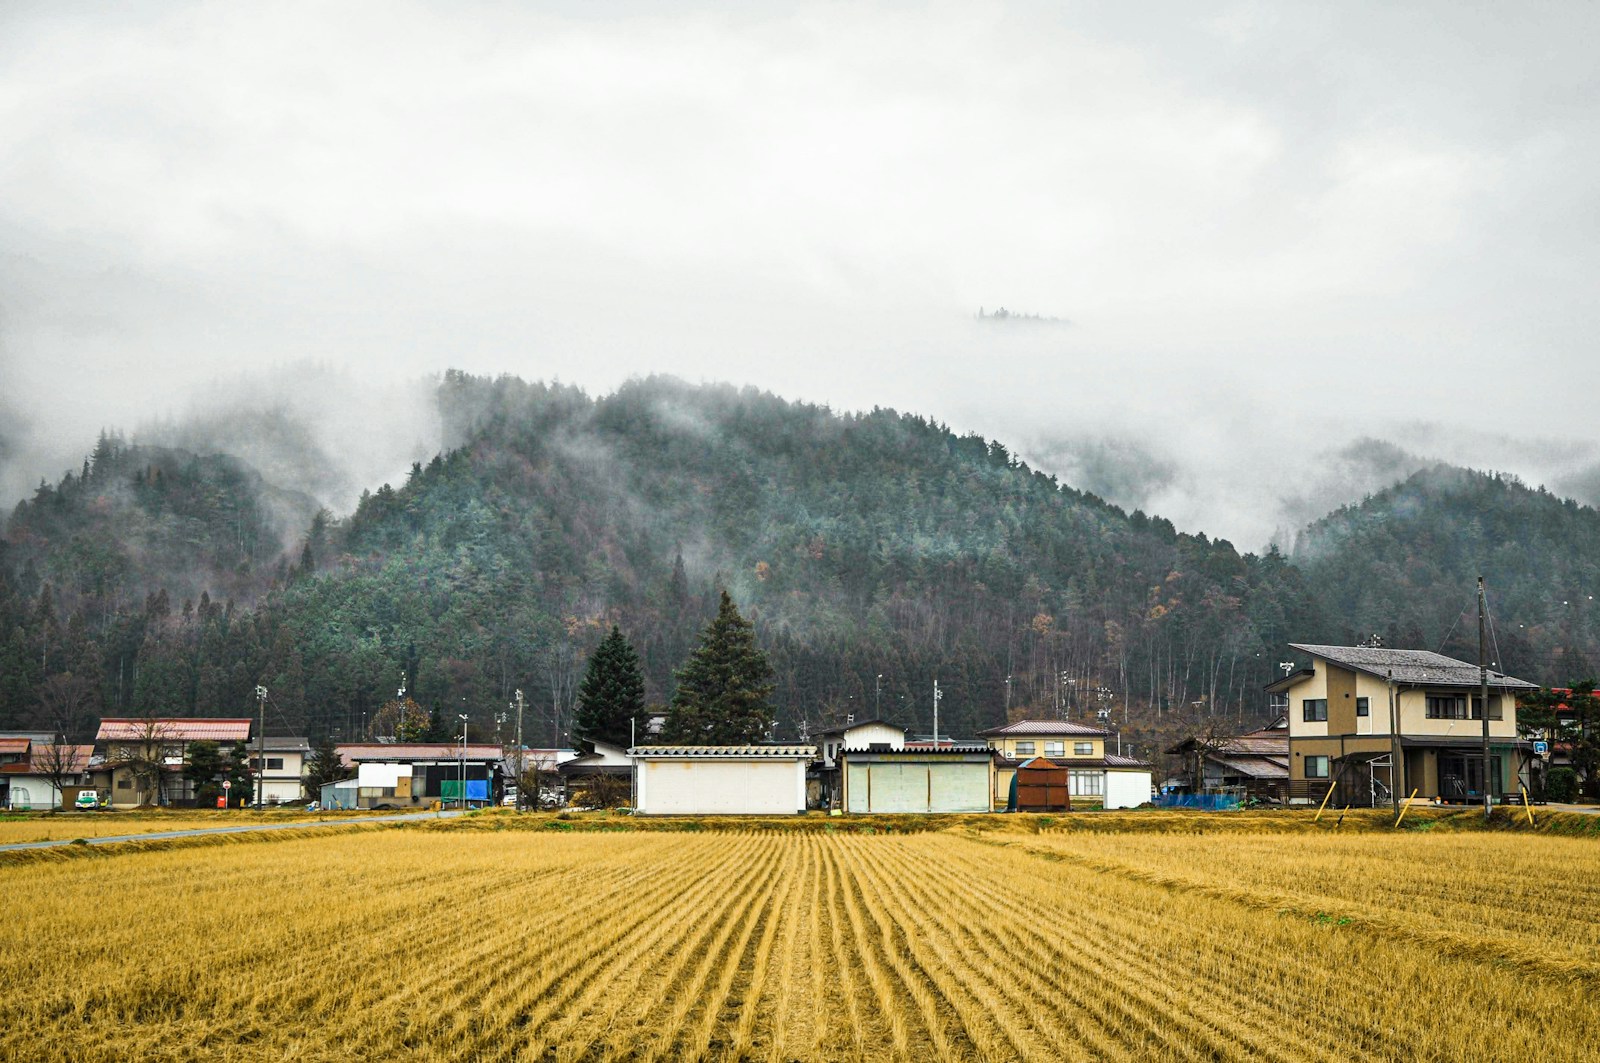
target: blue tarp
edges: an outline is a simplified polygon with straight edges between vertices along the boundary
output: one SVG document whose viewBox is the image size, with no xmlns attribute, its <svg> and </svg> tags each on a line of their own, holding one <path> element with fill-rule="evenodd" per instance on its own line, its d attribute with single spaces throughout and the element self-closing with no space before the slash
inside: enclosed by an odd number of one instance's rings
<svg viewBox="0 0 1600 1063">
<path fill-rule="evenodd" d="M 1237 809 L 1240 800 L 1237 796 L 1216 794 L 1166 794 L 1160 796 L 1155 803 L 1160 807 L 1179 808 L 1193 808 L 1216 811 Z"/>
</svg>

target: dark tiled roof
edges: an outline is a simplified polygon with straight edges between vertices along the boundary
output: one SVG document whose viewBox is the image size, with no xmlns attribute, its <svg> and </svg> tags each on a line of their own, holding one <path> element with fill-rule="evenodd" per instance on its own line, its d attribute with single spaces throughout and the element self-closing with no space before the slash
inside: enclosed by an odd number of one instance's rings
<svg viewBox="0 0 1600 1063">
<path fill-rule="evenodd" d="M 1065 736 L 1082 736 L 1103 737 L 1113 733 L 1102 728 L 1063 721 L 1029 721 L 1016 722 L 1003 726 L 976 732 L 983 737 L 1000 737 Z"/>
<path fill-rule="evenodd" d="M 1364 672 L 1381 678 L 1392 672 L 1395 681 L 1403 684 L 1470 687 L 1479 685 L 1479 670 L 1477 665 L 1444 656 L 1430 651 L 1380 648 L 1290 644 L 1293 648 L 1343 667 Z M 1538 685 L 1491 670 L 1487 673 L 1489 685 L 1500 689 L 1536 689 Z"/>
</svg>

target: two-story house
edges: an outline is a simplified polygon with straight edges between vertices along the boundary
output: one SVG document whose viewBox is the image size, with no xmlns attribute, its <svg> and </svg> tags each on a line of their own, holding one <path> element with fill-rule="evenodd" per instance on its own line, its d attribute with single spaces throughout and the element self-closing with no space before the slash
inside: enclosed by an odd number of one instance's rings
<svg viewBox="0 0 1600 1063">
<path fill-rule="evenodd" d="M 1319 803 L 1337 783 L 1336 803 L 1360 807 L 1386 803 L 1394 791 L 1434 800 L 1469 801 L 1481 798 L 1485 783 L 1482 729 L 1487 710 L 1491 745 L 1488 785 L 1494 795 L 1516 794 L 1518 785 L 1525 785 L 1533 746 L 1517 737 L 1516 695 L 1537 685 L 1492 670 L 1488 672 L 1488 706 L 1481 704 L 1479 666 L 1428 651 L 1379 648 L 1290 644 L 1311 658 L 1311 664 L 1269 685 L 1267 690 L 1287 697 L 1289 730 L 1288 797 L 1291 803 Z M 1401 752 L 1398 765 L 1392 764 L 1395 747 Z"/>
<path fill-rule="evenodd" d="M 253 721 L 248 718 L 104 718 L 95 739 L 103 751 L 103 759 L 92 771 L 97 785 L 110 793 L 112 806 L 121 807 L 192 801 L 193 787 L 183 773 L 188 744 L 198 741 L 216 742 L 225 754 L 235 742 L 249 742 Z M 237 800 L 251 795 L 238 795 Z"/>
<path fill-rule="evenodd" d="M 1069 770 L 1069 790 L 1072 797 L 1099 801 L 1104 809 L 1134 807 L 1151 801 L 1151 766 L 1134 758 L 1106 753 L 1106 740 L 1114 734 L 1102 728 L 1062 721 L 1021 721 L 978 732 L 1000 755 L 995 776 L 997 806 L 1004 807 L 1009 798 L 1012 779 L 1019 764 L 1038 756 Z"/>
</svg>

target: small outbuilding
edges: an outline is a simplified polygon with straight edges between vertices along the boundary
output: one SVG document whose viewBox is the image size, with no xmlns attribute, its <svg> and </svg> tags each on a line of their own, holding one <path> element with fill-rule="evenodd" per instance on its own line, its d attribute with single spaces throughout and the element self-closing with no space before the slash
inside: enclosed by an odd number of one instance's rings
<svg viewBox="0 0 1600 1063">
<path fill-rule="evenodd" d="M 634 747 L 627 752 L 633 764 L 635 809 L 641 815 L 789 815 L 806 811 L 806 768 L 817 752 L 815 745 L 753 744 L 745 745 L 671 745 Z"/>
<path fill-rule="evenodd" d="M 839 752 L 843 782 L 843 807 L 850 813 L 961 813 L 993 811 L 994 751 L 982 744 L 960 744 L 934 749 L 846 749 Z"/>
<path fill-rule="evenodd" d="M 1043 757 L 1033 757 L 1019 764 L 1012 777 L 1008 810 L 1025 812 L 1065 812 L 1071 810 L 1069 770 L 1063 765 L 1058 765 Z"/>
</svg>

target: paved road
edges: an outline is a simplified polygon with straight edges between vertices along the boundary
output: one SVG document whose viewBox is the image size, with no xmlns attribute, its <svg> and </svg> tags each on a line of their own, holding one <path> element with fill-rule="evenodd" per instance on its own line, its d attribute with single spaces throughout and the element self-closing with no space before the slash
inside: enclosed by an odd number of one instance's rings
<svg viewBox="0 0 1600 1063">
<path fill-rule="evenodd" d="M 407 822 L 460 816 L 464 813 L 460 809 L 436 812 L 422 812 L 370 817 L 361 817 L 203 828 L 109 836 L 82 839 L 90 846 L 134 841 L 161 840 L 210 835 L 365 824 Z M 51 840 L 0 845 L 0 852 L 59 847 L 78 844 L 77 840 Z"/>
<path fill-rule="evenodd" d="M 1551 810 L 1589 814 L 1593 815 L 1600 814 L 1600 806 L 1592 805 L 1582 805 L 1559 803 L 1553 802 L 1543 806 Z"/>
</svg>

